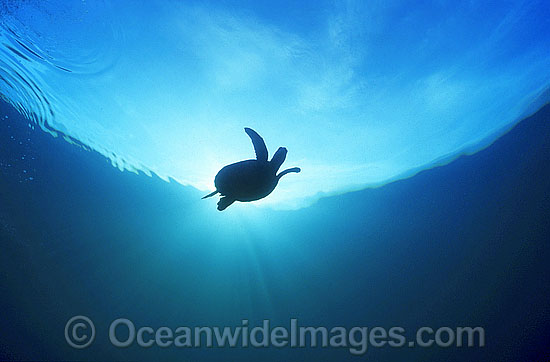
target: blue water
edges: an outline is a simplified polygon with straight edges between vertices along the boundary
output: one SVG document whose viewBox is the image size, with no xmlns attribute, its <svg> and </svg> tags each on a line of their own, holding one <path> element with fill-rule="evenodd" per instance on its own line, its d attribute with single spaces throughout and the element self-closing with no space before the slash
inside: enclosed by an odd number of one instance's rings
<svg viewBox="0 0 550 362">
<path fill-rule="evenodd" d="M 550 139 L 548 5 L 543 2 L 518 2 L 499 5 L 432 3 L 410 9 L 406 4 L 321 3 L 279 4 L 246 3 L 92 2 L 0 2 L 0 55 L 0 360 L 361 361 L 547 361 L 550 332 L 550 245 Z M 116 318 L 128 318 L 138 327 L 219 326 L 240 327 L 245 319 L 252 328 L 268 318 L 272 326 L 289 326 L 294 317 L 302 326 L 403 328 L 409 341 L 420 327 L 484 327 L 485 347 L 369 347 L 365 354 L 353 355 L 349 347 L 207 348 L 115 347 L 108 338 L 109 327 Z M 237 203 L 223 212 L 216 211 L 216 199 L 201 200 L 220 166 L 254 156 L 244 126 L 251 126 L 263 135 L 271 154 L 281 145 L 290 150 L 284 167 L 300 166 L 303 173 L 288 175 L 263 203 Z M 95 324 L 95 339 L 87 349 L 72 349 L 63 333 L 68 319 L 84 314 Z"/>
<path fill-rule="evenodd" d="M 547 105 L 533 118 L 524 121 L 486 150 L 384 187 L 323 199 L 311 207 L 295 211 L 263 211 L 248 214 L 229 209 L 221 213 L 196 190 L 142 175 L 118 172 L 99 154 L 87 151 L 28 127 L 25 119 L 2 102 L 1 142 L 0 214 L 2 313 L 0 332 L 2 360 L 237 360 L 264 361 L 325 360 L 492 361 L 545 360 L 550 322 L 549 291 L 550 173 L 550 109 Z M 110 322 L 124 316 L 140 326 L 239 326 L 243 318 L 258 326 L 266 318 L 274 325 L 288 326 L 290 318 L 296 318 L 305 326 L 404 326 L 412 337 L 420 326 L 484 326 L 487 343 L 484 348 L 370 348 L 363 357 L 352 356 L 347 349 L 292 348 L 242 349 L 114 348 L 106 337 Z M 96 323 L 96 342 L 85 350 L 74 350 L 64 342 L 63 327 L 72 315 L 86 315 Z"/>
<path fill-rule="evenodd" d="M 549 6 L 547 1 L 519 1 L 491 4 L 475 1 L 464 3 L 435 1 L 413 6 L 405 2 L 378 3 L 317 1 L 268 3 L 239 1 L 234 3 L 152 0 L 142 4 L 131 1 L 0 1 L 0 79 L 5 98 L 49 132 L 61 132 L 108 157 L 117 168 L 157 174 L 204 191 L 213 190 L 213 176 L 223 165 L 253 156 L 243 127 L 251 127 L 264 136 L 271 153 L 281 146 L 289 148 L 287 163 L 302 167 L 301 177 L 288 177 L 279 186 L 279 191 L 256 205 L 278 209 L 294 209 L 307 206 L 323 195 L 341 194 L 401 178 L 489 144 L 519 120 L 542 106 L 539 96 L 550 84 Z"/>
</svg>

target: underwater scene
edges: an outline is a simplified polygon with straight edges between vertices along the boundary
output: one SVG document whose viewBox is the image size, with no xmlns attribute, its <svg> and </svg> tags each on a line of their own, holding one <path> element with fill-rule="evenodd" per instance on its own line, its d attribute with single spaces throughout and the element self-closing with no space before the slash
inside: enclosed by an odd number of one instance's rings
<svg viewBox="0 0 550 362">
<path fill-rule="evenodd" d="M 0 361 L 496 361 L 550 361 L 550 3 L 546 1 L 470 2 L 339 1 L 27 0 L 0 0 Z"/>
</svg>

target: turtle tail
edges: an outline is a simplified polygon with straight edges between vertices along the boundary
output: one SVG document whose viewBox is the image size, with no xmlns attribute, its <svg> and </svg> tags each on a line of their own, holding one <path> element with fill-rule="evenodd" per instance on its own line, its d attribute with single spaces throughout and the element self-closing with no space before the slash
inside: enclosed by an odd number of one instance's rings
<svg viewBox="0 0 550 362">
<path fill-rule="evenodd" d="M 213 192 L 201 198 L 201 199 L 205 199 L 213 196 L 219 192 L 218 190 L 217 190 Z"/>
</svg>

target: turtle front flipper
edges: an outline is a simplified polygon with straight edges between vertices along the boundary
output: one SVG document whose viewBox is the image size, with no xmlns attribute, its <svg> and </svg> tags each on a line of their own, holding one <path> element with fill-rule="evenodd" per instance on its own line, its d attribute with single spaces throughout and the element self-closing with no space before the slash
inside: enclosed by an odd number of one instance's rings
<svg viewBox="0 0 550 362">
<path fill-rule="evenodd" d="M 248 134 L 252 141 L 255 151 L 257 160 L 261 162 L 267 162 L 268 158 L 268 151 L 264 141 L 260 135 L 256 132 L 250 128 L 246 127 L 244 131 Z"/>
<path fill-rule="evenodd" d="M 235 200 L 235 199 L 225 196 L 223 197 L 221 197 L 217 205 L 218 205 L 217 208 L 219 211 L 223 211 L 224 210 L 232 204 Z"/>
</svg>

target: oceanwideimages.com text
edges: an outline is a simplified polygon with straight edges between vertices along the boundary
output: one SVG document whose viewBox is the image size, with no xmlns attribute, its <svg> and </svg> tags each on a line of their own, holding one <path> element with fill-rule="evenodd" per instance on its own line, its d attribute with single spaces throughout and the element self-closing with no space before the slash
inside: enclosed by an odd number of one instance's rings
<svg viewBox="0 0 550 362">
<path fill-rule="evenodd" d="M 485 332 L 483 327 L 420 327 L 408 338 L 404 327 L 344 327 L 304 326 L 299 324 L 298 319 L 291 319 L 286 326 L 273 326 L 269 320 L 263 320 L 261 324 L 251 325 L 248 319 L 242 319 L 240 326 L 199 326 L 193 327 L 181 326 L 173 328 L 165 326 L 156 328 L 149 326 L 136 326 L 130 319 L 118 318 L 110 324 L 107 333 L 110 342 L 114 347 L 123 348 L 135 345 L 145 348 L 157 347 L 164 348 L 215 348 L 240 347 L 265 348 L 269 347 L 284 348 L 344 348 L 354 355 L 364 355 L 370 347 L 378 348 L 389 347 L 397 348 L 406 347 L 439 347 L 443 348 L 454 347 L 485 347 Z M 94 324 L 89 318 L 82 316 L 75 316 L 68 321 L 65 327 L 65 336 L 68 344 L 75 348 L 85 348 L 93 342 L 96 333 Z"/>
</svg>

